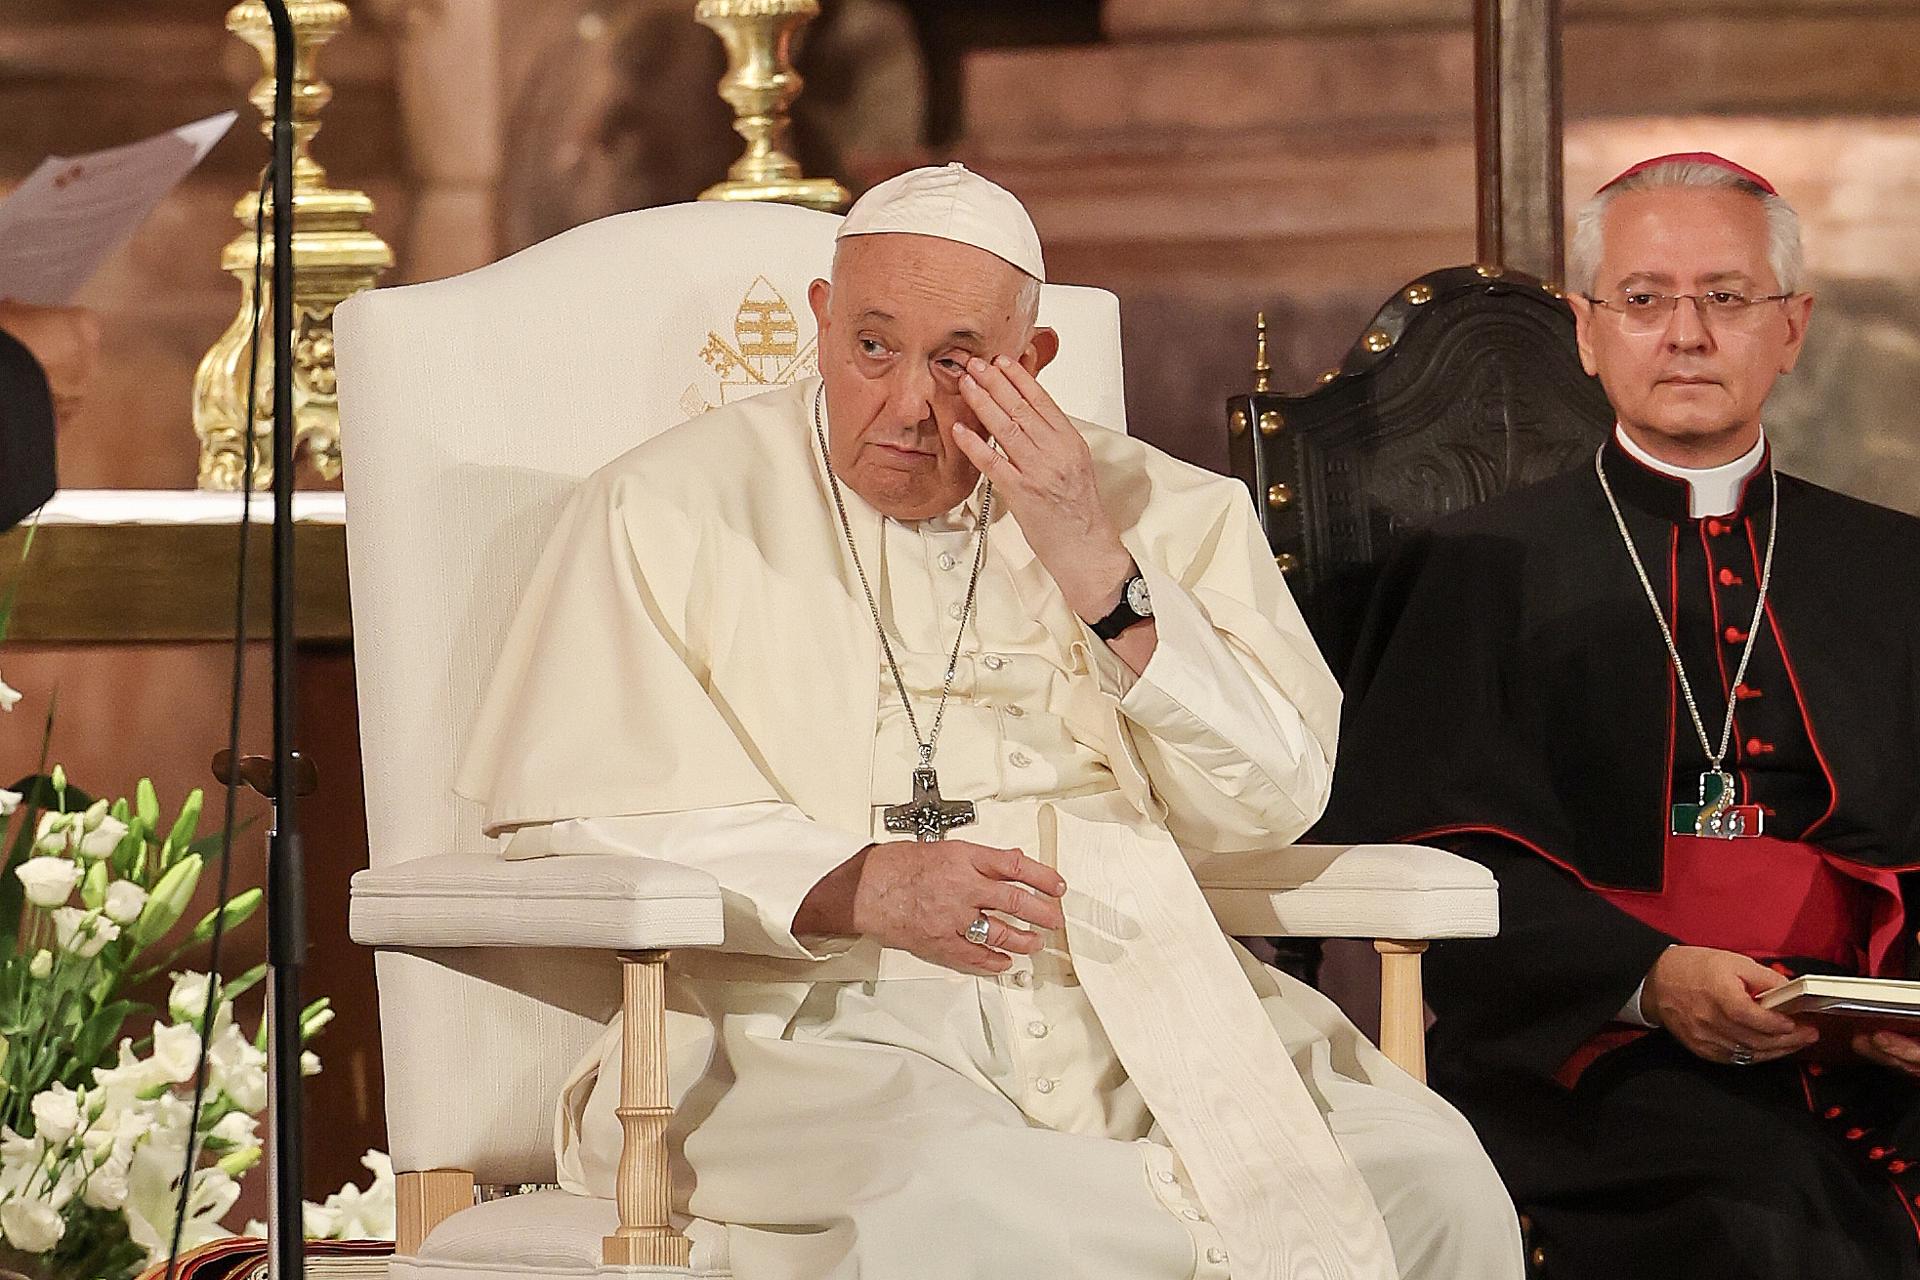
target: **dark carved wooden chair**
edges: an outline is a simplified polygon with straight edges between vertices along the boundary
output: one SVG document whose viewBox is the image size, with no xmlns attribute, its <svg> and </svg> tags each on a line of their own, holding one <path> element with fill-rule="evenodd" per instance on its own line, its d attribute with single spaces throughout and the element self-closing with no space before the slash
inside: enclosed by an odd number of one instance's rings
<svg viewBox="0 0 1920 1280">
<path fill-rule="evenodd" d="M 1267 391 L 1264 331 L 1256 361 L 1256 390 L 1227 402 L 1232 472 L 1249 485 L 1271 548 L 1336 675 L 1347 670 L 1379 566 L 1400 536 L 1446 514 L 1583 463 L 1614 422 L 1604 391 L 1579 365 L 1572 314 L 1559 293 L 1530 278 L 1481 267 L 1456 267 L 1433 272 L 1405 286 L 1382 308 L 1339 366 L 1321 375 L 1317 388 L 1295 396 Z M 1273 939 L 1280 966 L 1337 994 L 1346 983 L 1321 971 L 1322 943 L 1316 938 Z M 1528 1239 L 1529 1273 L 1537 1276 L 1544 1260 Z"/>
<path fill-rule="evenodd" d="M 1264 347 L 1256 364 L 1257 390 L 1227 402 L 1231 470 L 1251 488 L 1267 538 L 1335 674 L 1344 674 L 1378 568 L 1398 535 L 1510 489 L 1557 473 L 1583 461 L 1614 422 L 1603 391 L 1578 363 L 1572 314 L 1559 293 L 1527 277 L 1474 266 L 1435 271 L 1406 286 L 1384 305 L 1343 361 L 1306 394 L 1288 395 L 1265 390 Z"/>
</svg>

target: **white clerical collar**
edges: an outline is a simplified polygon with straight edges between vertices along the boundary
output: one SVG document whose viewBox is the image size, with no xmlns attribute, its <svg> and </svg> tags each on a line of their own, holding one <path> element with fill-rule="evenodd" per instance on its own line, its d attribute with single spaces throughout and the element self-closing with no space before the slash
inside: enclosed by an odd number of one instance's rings
<svg viewBox="0 0 1920 1280">
<path fill-rule="evenodd" d="M 1767 444 L 1763 427 L 1753 446 L 1742 456 L 1727 463 L 1705 468 L 1682 467 L 1657 458 L 1638 445 L 1620 426 L 1616 425 L 1616 439 L 1624 451 L 1644 465 L 1663 474 L 1686 481 L 1690 485 L 1689 508 L 1692 518 L 1723 515 L 1733 511 L 1738 504 L 1744 483 L 1761 462 Z"/>
</svg>

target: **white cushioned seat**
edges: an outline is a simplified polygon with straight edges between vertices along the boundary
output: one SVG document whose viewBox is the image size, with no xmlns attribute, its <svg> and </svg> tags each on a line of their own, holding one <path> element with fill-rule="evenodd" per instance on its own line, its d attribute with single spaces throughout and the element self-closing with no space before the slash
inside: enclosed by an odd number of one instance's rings
<svg viewBox="0 0 1920 1280">
<path fill-rule="evenodd" d="M 719 889 L 711 875 L 680 864 L 646 858 L 619 856 L 575 856 L 503 862 L 445 853 L 365 870 L 353 876 L 350 932 L 354 942 L 371 946 L 416 948 L 535 947 L 631 950 L 717 945 L 723 938 Z"/>
<path fill-rule="evenodd" d="M 531 1277 L 664 1276 L 725 1280 L 729 1276 L 725 1229 L 704 1221 L 673 1220 L 692 1242 L 691 1267 L 613 1267 L 601 1263 L 601 1239 L 618 1228 L 615 1201 L 544 1190 L 488 1202 L 457 1214 L 437 1226 L 414 1256 L 392 1258 L 389 1280 L 444 1280 L 455 1275 L 471 1280 L 527 1280 Z"/>
<path fill-rule="evenodd" d="M 1343 937 L 1409 939 L 1492 937 L 1498 933 L 1498 888 L 1490 870 L 1465 858 L 1425 846 L 1383 844 L 1350 846 L 1298 845 L 1283 850 L 1211 857 L 1196 867 L 1196 874 L 1221 927 L 1233 936 Z"/>
</svg>

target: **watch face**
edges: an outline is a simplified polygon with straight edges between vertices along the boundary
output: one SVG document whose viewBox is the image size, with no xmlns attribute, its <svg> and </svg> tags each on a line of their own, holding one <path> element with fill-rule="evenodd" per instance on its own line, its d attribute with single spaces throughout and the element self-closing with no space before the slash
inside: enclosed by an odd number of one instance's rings
<svg viewBox="0 0 1920 1280">
<path fill-rule="evenodd" d="M 1143 576 L 1136 576 L 1127 583 L 1125 596 L 1128 607 L 1143 618 L 1153 616 L 1153 609 L 1147 585 Z"/>
</svg>

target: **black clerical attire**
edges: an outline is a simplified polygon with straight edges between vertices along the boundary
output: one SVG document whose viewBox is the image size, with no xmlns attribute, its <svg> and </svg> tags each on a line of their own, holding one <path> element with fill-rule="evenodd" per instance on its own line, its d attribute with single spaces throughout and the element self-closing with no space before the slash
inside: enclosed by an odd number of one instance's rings
<svg viewBox="0 0 1920 1280">
<path fill-rule="evenodd" d="M 46 376 L 28 348 L 0 329 L 0 533 L 12 527 L 49 499 L 55 491 L 54 404 Z"/>
<path fill-rule="evenodd" d="M 1899 873 L 1920 865 L 1920 521 L 1779 475 L 1778 537 L 1765 611 L 1744 679 L 1733 682 L 1754 613 L 1770 529 L 1774 479 L 1764 463 L 1751 474 L 1731 515 L 1691 519 L 1688 482 L 1645 467 L 1610 439 L 1603 463 L 1716 745 L 1730 694 L 1738 701 L 1728 768 L 1740 803 L 1764 819 L 1762 838 L 1726 840 L 1672 834 L 1673 806 L 1698 799 L 1706 763 L 1652 610 L 1591 464 L 1479 506 L 1418 534 L 1386 568 L 1351 671 L 1333 801 L 1319 837 L 1434 842 L 1485 863 L 1501 882 L 1501 936 L 1435 945 L 1427 963 L 1433 1082 L 1471 1118 L 1534 1231 L 1548 1277 L 1920 1277 L 1920 1089 L 1893 1071 L 1854 1061 L 1716 1065 L 1621 1015 L 1658 955 L 1674 942 L 1738 950 L 1788 971 L 1899 973 L 1909 951 Z"/>
</svg>

